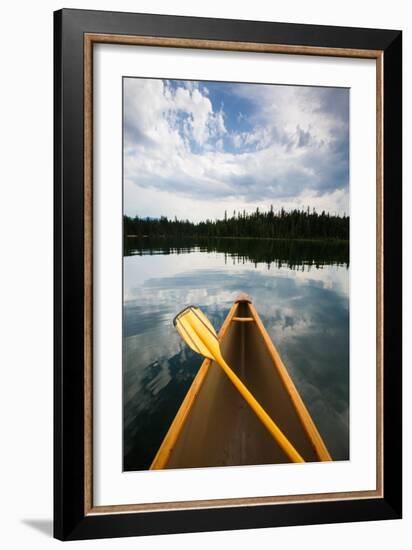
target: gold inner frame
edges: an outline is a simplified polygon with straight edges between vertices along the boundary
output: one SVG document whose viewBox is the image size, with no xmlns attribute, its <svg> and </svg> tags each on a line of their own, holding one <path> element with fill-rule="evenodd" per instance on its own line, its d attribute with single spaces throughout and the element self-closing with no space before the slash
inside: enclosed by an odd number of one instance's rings
<svg viewBox="0 0 412 550">
<path fill-rule="evenodd" d="M 209 508 L 322 501 L 351 500 L 378 498 L 383 498 L 383 294 L 383 138 L 383 51 L 339 48 L 329 48 L 275 44 L 269 44 L 142 36 L 86 33 L 84 37 L 84 414 L 84 509 L 85 515 L 108 513 L 163 511 L 181 509 Z M 367 58 L 376 60 L 376 311 L 377 315 L 376 352 L 376 490 L 341 492 L 259 497 L 249 497 L 187 501 L 116 505 L 94 506 L 93 501 L 93 47 L 94 43 L 104 43 L 149 46 L 234 51 L 339 57 Z"/>
</svg>

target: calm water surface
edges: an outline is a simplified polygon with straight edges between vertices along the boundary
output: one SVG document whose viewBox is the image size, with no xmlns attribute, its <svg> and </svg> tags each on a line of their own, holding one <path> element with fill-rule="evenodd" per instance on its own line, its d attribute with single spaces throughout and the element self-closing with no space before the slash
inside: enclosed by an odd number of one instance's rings
<svg viewBox="0 0 412 550">
<path fill-rule="evenodd" d="M 202 308 L 219 330 L 237 294 L 242 291 L 249 294 L 330 451 L 335 460 L 349 459 L 349 288 L 348 245 L 344 243 L 222 239 L 211 241 L 173 241 L 128 238 L 125 246 L 124 269 L 124 470 L 139 470 L 148 468 L 202 361 L 201 357 L 195 354 L 182 343 L 172 324 L 173 317 L 185 306 L 193 304 Z"/>
</svg>

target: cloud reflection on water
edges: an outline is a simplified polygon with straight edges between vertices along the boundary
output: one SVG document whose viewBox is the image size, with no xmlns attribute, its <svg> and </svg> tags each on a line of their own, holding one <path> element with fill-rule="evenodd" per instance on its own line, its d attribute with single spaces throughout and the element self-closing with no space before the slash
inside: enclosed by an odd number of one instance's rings
<svg viewBox="0 0 412 550">
<path fill-rule="evenodd" d="M 176 313 L 188 304 L 196 304 L 206 312 L 216 327 L 220 327 L 237 293 L 244 292 L 250 294 L 262 319 L 335 459 L 347 459 L 349 455 L 349 323 L 348 268 L 335 265 L 297 269 L 271 266 L 271 270 L 264 264 L 225 262 L 222 253 L 190 252 L 176 255 L 130 256 L 124 258 L 125 303 L 124 308 L 124 435 L 125 469 L 147 469 L 201 363 L 201 359 L 184 346 L 173 327 L 172 320 Z"/>
</svg>

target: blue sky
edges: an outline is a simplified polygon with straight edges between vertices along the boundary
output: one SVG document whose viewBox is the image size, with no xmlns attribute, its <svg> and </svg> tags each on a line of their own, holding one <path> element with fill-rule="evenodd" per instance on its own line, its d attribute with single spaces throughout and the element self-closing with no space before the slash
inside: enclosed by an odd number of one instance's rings
<svg viewBox="0 0 412 550">
<path fill-rule="evenodd" d="M 176 217 L 194 221 L 224 217 L 224 211 L 266 209 L 273 203 L 274 209 L 309 208 L 349 214 L 349 89 L 275 85 L 127 78 L 124 82 L 124 210 L 127 215 Z"/>
</svg>

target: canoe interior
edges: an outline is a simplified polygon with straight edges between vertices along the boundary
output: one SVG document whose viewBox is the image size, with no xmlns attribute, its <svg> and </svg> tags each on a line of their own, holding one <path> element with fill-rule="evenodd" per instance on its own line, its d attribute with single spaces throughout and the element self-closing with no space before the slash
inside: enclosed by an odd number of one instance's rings
<svg viewBox="0 0 412 550">
<path fill-rule="evenodd" d="M 172 448 L 165 468 L 217 467 L 222 466 L 286 463 L 291 462 L 261 423 L 218 365 L 212 362 L 207 372 L 200 390 L 190 409 L 180 430 L 179 436 Z M 255 322 L 243 322 L 231 320 L 221 344 L 223 355 L 229 365 L 245 384 L 306 461 L 320 461 L 310 439 L 305 430 L 275 365 L 273 359 Z M 251 317 L 251 311 L 247 302 L 239 302 L 234 317 Z"/>
</svg>

